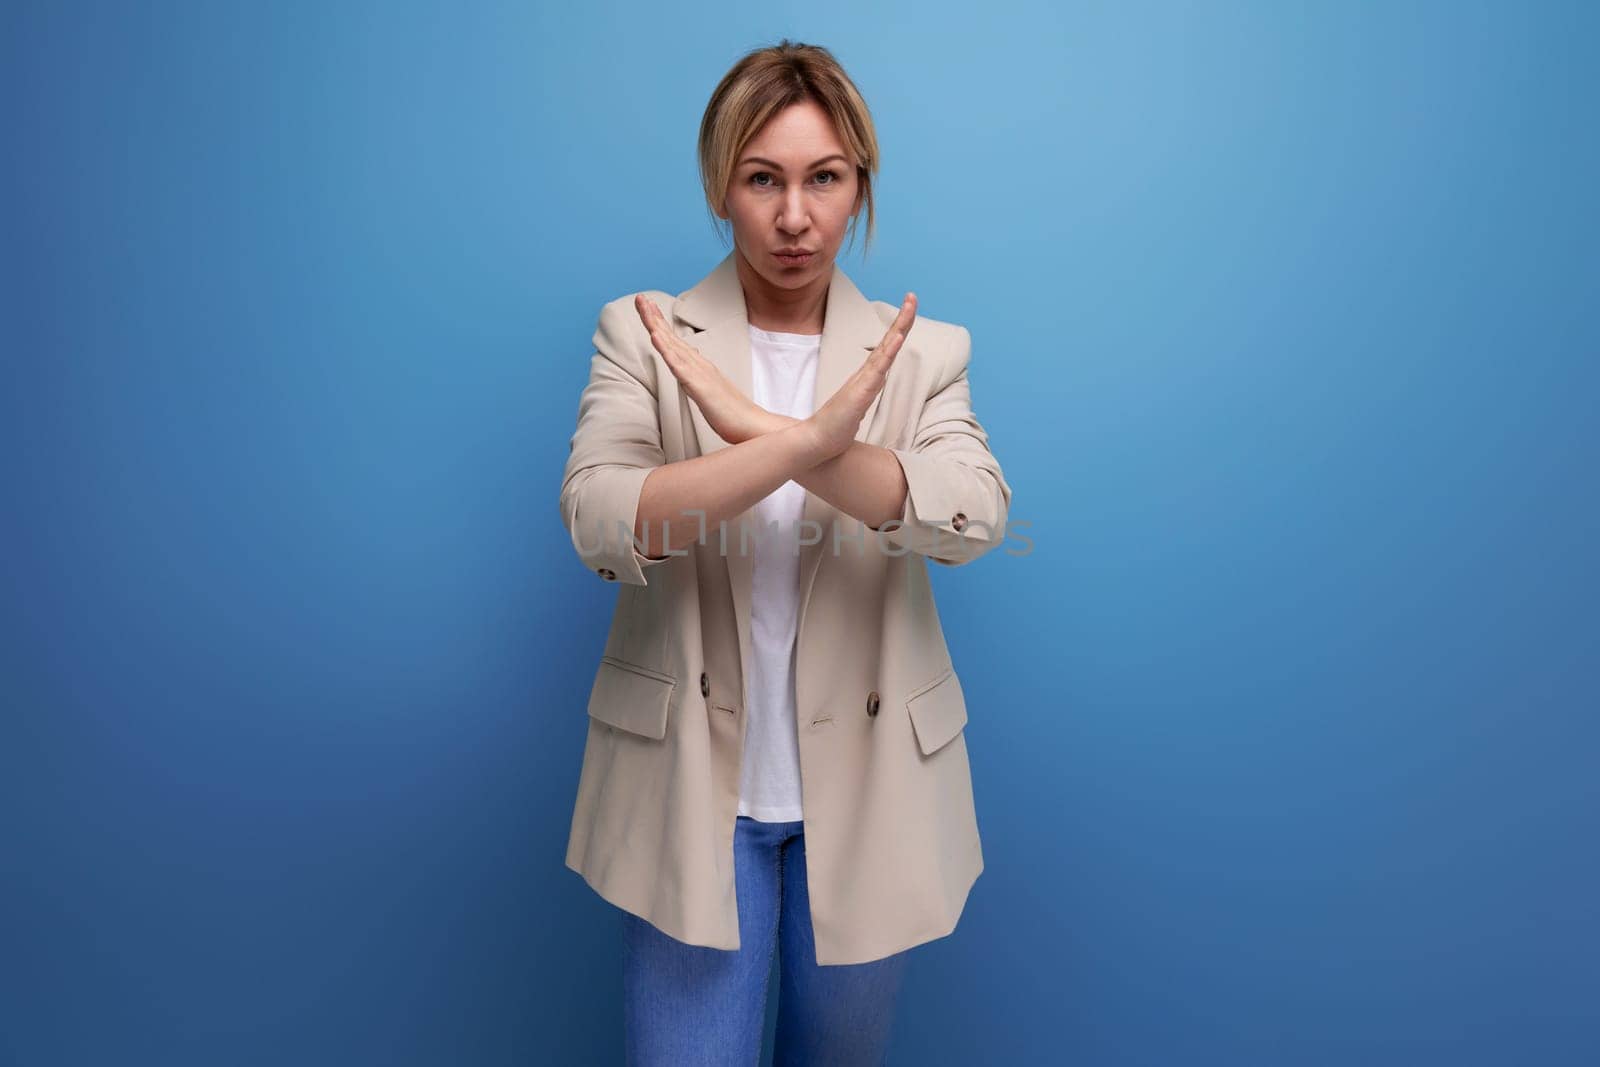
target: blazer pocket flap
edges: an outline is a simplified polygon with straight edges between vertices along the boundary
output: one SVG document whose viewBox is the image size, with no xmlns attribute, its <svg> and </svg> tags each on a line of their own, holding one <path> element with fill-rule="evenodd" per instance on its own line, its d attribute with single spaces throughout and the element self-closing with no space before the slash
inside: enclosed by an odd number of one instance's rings
<svg viewBox="0 0 1600 1067">
<path fill-rule="evenodd" d="M 907 706 L 921 751 L 925 755 L 930 755 L 952 740 L 964 727 L 968 720 L 964 695 L 953 667 L 938 679 L 919 690 L 906 700 Z"/>
<path fill-rule="evenodd" d="M 619 729 L 657 740 L 665 738 L 669 707 L 676 679 L 669 675 L 605 655 L 601 662 L 593 683 L 587 709 L 590 716 Z"/>
</svg>

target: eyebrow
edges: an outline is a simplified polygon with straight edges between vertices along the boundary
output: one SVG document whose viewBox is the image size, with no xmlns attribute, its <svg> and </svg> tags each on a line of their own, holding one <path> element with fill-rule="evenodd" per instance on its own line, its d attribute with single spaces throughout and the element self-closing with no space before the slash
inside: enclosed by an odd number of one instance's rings
<svg viewBox="0 0 1600 1067">
<path fill-rule="evenodd" d="M 758 164 L 767 166 L 780 171 L 785 170 L 780 164 L 762 157 L 747 157 L 739 162 L 739 166 L 744 166 L 748 164 Z M 847 158 L 841 154 L 836 153 L 813 162 L 808 169 L 814 169 L 832 160 L 836 159 L 848 162 Z"/>
</svg>

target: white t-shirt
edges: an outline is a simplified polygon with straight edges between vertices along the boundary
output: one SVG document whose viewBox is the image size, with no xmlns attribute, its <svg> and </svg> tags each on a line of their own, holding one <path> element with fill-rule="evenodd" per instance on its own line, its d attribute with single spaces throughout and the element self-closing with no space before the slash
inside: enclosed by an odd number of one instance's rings
<svg viewBox="0 0 1600 1067">
<path fill-rule="evenodd" d="M 793 653 L 797 634 L 799 591 L 798 535 L 807 491 L 791 479 L 757 503 L 753 509 L 758 531 L 752 531 L 751 641 L 754 660 L 747 674 L 747 722 L 738 813 L 765 822 L 801 821 L 802 805 Z M 772 332 L 749 326 L 752 357 L 752 400 L 769 411 L 800 419 L 811 416 L 821 336 Z"/>
</svg>

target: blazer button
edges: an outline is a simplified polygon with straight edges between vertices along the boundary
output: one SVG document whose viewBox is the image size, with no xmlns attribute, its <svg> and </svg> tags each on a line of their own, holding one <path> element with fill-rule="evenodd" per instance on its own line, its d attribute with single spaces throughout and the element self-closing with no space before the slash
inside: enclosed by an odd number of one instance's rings
<svg viewBox="0 0 1600 1067">
<path fill-rule="evenodd" d="M 702 672 L 700 679 L 700 689 L 703 696 L 708 697 L 710 691 L 708 673 Z"/>
<path fill-rule="evenodd" d="M 869 716 L 874 717 L 878 714 L 880 702 L 878 691 L 872 691 L 868 694 L 866 711 Z"/>
<path fill-rule="evenodd" d="M 967 518 L 963 512 L 958 512 L 951 518 L 951 523 L 955 530 L 959 531 L 963 529 L 967 523 Z"/>
<path fill-rule="evenodd" d="M 604 579 L 608 581 L 613 581 L 616 577 L 615 572 L 608 568 L 602 567 L 597 569 L 597 573 Z"/>
</svg>

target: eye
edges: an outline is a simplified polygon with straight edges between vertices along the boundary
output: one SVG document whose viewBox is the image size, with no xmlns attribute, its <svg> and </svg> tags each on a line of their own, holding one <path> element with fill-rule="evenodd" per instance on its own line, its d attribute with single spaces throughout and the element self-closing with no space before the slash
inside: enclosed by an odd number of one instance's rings
<svg viewBox="0 0 1600 1067">
<path fill-rule="evenodd" d="M 771 188 L 771 183 L 758 180 L 764 178 L 769 179 L 773 177 L 770 172 L 758 171 L 750 175 L 748 181 L 759 188 Z M 819 181 L 818 184 L 825 185 L 837 184 L 840 179 L 839 173 L 833 170 L 824 170 L 817 173 L 817 179 L 827 178 L 827 181 Z"/>
</svg>

